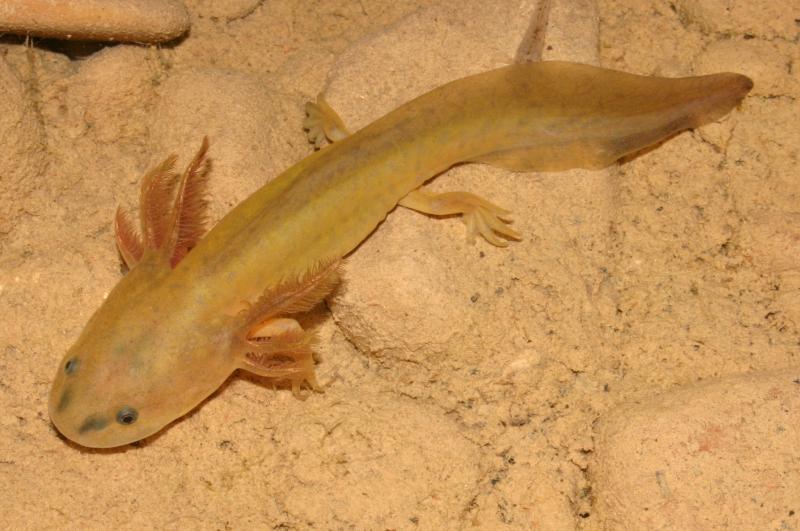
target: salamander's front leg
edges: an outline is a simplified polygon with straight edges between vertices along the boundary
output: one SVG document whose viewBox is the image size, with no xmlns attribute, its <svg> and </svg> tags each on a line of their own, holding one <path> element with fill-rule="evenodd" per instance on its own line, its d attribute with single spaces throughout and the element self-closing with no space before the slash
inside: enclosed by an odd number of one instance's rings
<svg viewBox="0 0 800 531">
<path fill-rule="evenodd" d="M 289 381 L 294 395 L 299 398 L 303 398 L 299 390 L 306 384 L 313 390 L 320 391 L 315 374 L 315 366 L 313 356 L 314 335 L 303 330 L 296 320 L 288 318 L 275 318 L 264 323 L 255 331 L 247 336 L 240 346 L 242 368 L 251 372 L 274 379 Z"/>
<path fill-rule="evenodd" d="M 311 333 L 304 331 L 297 321 L 284 316 L 307 312 L 332 291 L 339 281 L 339 259 L 322 263 L 313 267 L 297 278 L 285 281 L 277 286 L 267 289 L 261 297 L 238 316 L 238 336 L 234 347 L 240 368 L 271 378 L 290 381 L 294 395 L 301 399 L 300 390 L 306 384 L 313 390 L 319 390 L 314 369 L 313 348 L 316 337 Z"/>
<path fill-rule="evenodd" d="M 486 200 L 468 192 L 448 192 L 436 194 L 421 187 L 407 194 L 399 203 L 401 206 L 431 215 L 442 216 L 461 214 L 467 227 L 467 238 L 470 243 L 474 243 L 476 233 L 480 235 L 493 245 L 504 247 L 508 245 L 508 240 L 521 240 L 521 235 L 508 226 L 510 212 Z"/>
</svg>

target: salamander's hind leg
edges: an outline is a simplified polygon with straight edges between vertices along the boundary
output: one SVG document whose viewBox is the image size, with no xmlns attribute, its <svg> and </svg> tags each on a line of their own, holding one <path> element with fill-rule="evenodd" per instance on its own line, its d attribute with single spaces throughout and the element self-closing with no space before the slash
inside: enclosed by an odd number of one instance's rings
<svg viewBox="0 0 800 531">
<path fill-rule="evenodd" d="M 520 240 L 522 236 L 507 225 L 510 221 L 510 212 L 486 200 L 468 192 L 450 192 L 435 194 L 421 187 L 410 193 L 400 200 L 399 205 L 427 214 L 439 216 L 456 215 L 461 214 L 463 220 L 467 227 L 467 239 L 470 243 L 474 243 L 476 234 L 480 235 L 493 245 L 503 247 L 508 245 L 508 240 Z"/>
<path fill-rule="evenodd" d="M 307 116 L 303 124 L 304 127 L 308 132 L 309 141 L 313 143 L 318 150 L 326 140 L 332 143 L 343 139 L 350 135 L 350 133 L 337 113 L 330 107 L 321 94 L 318 94 L 316 102 L 306 102 L 305 109 Z"/>
<path fill-rule="evenodd" d="M 474 243 L 476 234 L 480 235 L 493 245 L 504 247 L 508 245 L 508 240 L 520 240 L 522 236 L 508 226 L 510 212 L 473 194 L 465 192 L 454 192 L 435 194 L 420 187 L 410 193 L 400 200 L 399 205 L 427 214 L 442 216 L 461 214 L 467 227 L 467 238 L 470 243 Z M 315 102 L 307 102 L 305 108 L 307 116 L 304 122 L 304 127 L 308 132 L 309 140 L 318 148 L 326 141 L 335 142 L 347 137 L 350 133 L 339 116 L 328 104 L 320 93 Z"/>
</svg>

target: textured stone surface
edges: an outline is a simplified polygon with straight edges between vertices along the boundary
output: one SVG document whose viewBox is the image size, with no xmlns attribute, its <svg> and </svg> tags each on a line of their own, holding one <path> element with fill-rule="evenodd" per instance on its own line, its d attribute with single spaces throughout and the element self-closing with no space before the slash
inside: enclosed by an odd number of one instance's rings
<svg viewBox="0 0 800 531">
<path fill-rule="evenodd" d="M 37 186 L 37 182 L 46 167 L 46 161 L 43 157 L 44 147 L 44 132 L 32 100 L 23 82 L 8 64 L 0 57 L 0 137 L 2 141 L 3 155 L 0 159 L 0 201 L 2 205 L 0 212 L 0 241 L 9 232 L 13 230 L 15 219 L 20 215 L 21 203 Z"/>
<path fill-rule="evenodd" d="M 546 18 L 539 5 L 519 0 L 492 3 L 406 0 L 271 2 L 186 0 L 193 28 L 186 38 L 166 47 L 116 46 L 63 50 L 51 42 L 26 46 L 11 38 L 0 43 L 0 149 L 0 450 L 0 528 L 354 528 L 603 529 L 612 499 L 636 499 L 636 491 L 594 475 L 614 447 L 597 431 L 619 411 L 654 403 L 696 383 L 741 375 L 741 389 L 754 389 L 771 368 L 797 366 L 800 280 L 796 267 L 798 82 L 788 67 L 796 54 L 795 31 L 758 4 L 733 24 L 717 18 L 718 30 L 686 18 L 687 5 L 620 0 L 555 2 Z M 83 451 L 58 438 L 47 419 L 46 400 L 55 365 L 121 274 L 110 223 L 117 204 L 135 204 L 142 173 L 172 151 L 186 159 L 206 134 L 211 138 L 213 214 L 215 218 L 311 149 L 300 126 L 304 102 L 324 90 L 352 127 L 359 127 L 414 95 L 460 75 L 503 64 L 530 50 L 537 30 L 546 29 L 542 57 L 600 63 L 640 74 L 685 75 L 731 69 L 752 75 L 756 86 L 741 108 L 719 123 L 682 134 L 606 173 L 514 174 L 475 165 L 460 166 L 433 181 L 434 189 L 469 189 L 511 208 L 525 239 L 505 249 L 466 244 L 459 219 L 432 219 L 398 208 L 351 257 L 340 296 L 302 320 L 320 332 L 318 375 L 326 390 L 302 402 L 258 377 L 236 376 L 204 405 L 151 440 L 116 451 Z M 762 525 L 775 509 L 774 527 L 792 527 L 784 480 L 757 483 L 760 470 L 777 470 L 790 453 L 753 458 L 762 469 L 707 471 L 722 484 L 666 481 L 673 499 L 702 499 L 708 489 L 720 493 L 716 514 L 735 515 L 742 527 Z M 736 425 L 719 418 L 721 447 L 688 458 L 728 463 L 754 449 L 738 442 L 777 427 L 779 398 L 761 397 L 740 409 L 760 413 Z M 735 489 L 731 477 L 751 487 L 753 497 L 766 502 L 748 523 Z M 687 425 L 715 410 L 714 402 L 694 414 L 684 402 L 658 405 L 665 418 L 684 411 Z M 704 430 L 697 425 L 686 445 L 697 449 Z M 770 449 L 793 431 L 764 436 Z M 667 463 L 670 452 L 642 439 L 649 447 Z M 694 509 L 689 504 L 674 520 L 688 523 Z M 642 480 L 642 493 L 653 487 L 652 473 Z"/>
<path fill-rule="evenodd" d="M 595 461 L 591 468 L 599 518 L 606 529 L 795 529 L 800 521 L 800 368 L 729 378 L 667 393 L 633 405 L 625 405 L 611 411 L 599 422 Z"/>
<path fill-rule="evenodd" d="M 189 28 L 189 16 L 183 4 L 177 0 L 6 0 L 0 4 L 0 32 L 70 40 L 89 40 L 157 43 L 172 40 L 184 34 Z"/>
</svg>

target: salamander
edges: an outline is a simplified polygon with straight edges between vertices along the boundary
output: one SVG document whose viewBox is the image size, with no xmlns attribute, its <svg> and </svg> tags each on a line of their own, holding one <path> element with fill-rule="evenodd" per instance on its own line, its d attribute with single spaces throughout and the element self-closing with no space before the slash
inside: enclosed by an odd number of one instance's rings
<svg viewBox="0 0 800 531">
<path fill-rule="evenodd" d="M 681 78 L 648 77 L 562 61 L 511 65 L 450 82 L 414 99 L 352 134 L 322 97 L 308 106 L 307 129 L 318 146 L 326 136 L 331 142 L 277 176 L 231 211 L 204 235 L 208 140 L 183 172 L 176 172 L 174 155 L 144 175 L 141 191 L 138 228 L 126 211 L 118 210 L 115 222 L 116 243 L 129 270 L 92 317 L 58 367 L 48 402 L 51 421 L 64 436 L 85 447 L 116 447 L 148 437 L 192 410 L 239 368 L 289 383 L 294 393 L 317 388 L 312 354 L 315 337 L 294 319 L 326 297 L 339 281 L 340 260 L 357 247 L 397 204 L 432 215 L 462 215 L 470 239 L 479 236 L 500 247 L 521 237 L 510 225 L 509 211 L 469 192 L 430 193 L 423 183 L 457 163 L 479 162 L 519 171 L 556 171 L 577 168 L 598 169 L 680 132 L 721 118 L 741 101 L 753 85 L 744 75 L 727 73 Z"/>
</svg>

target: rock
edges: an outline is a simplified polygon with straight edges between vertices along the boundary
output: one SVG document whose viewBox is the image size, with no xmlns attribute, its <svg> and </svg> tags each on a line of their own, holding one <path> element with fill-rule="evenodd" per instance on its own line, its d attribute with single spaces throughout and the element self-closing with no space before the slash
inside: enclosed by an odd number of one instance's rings
<svg viewBox="0 0 800 531">
<path fill-rule="evenodd" d="M 20 209 L 22 200 L 26 198 L 36 186 L 47 165 L 44 155 L 44 129 L 23 83 L 4 60 L 0 58 L 0 92 L 3 96 L 0 100 L 0 138 L 2 139 L 3 155 L 0 159 L 0 204 L 7 205 L 0 213 L 0 235 L 10 232 L 14 226 L 14 220 Z"/>
<path fill-rule="evenodd" d="M 189 15 L 182 3 L 176 0 L 4 0 L 0 5 L 0 32 L 72 40 L 122 41 L 145 43 L 155 43 L 169 41 L 186 33 L 190 25 Z"/>
<path fill-rule="evenodd" d="M 752 220 L 743 227 L 743 240 L 745 246 L 744 252 L 751 263 L 759 270 L 774 273 L 800 269 L 800 212 L 763 211 L 754 214 Z"/>
<path fill-rule="evenodd" d="M 264 5 L 263 0 L 228 0 L 224 1 L 214 0 L 196 0 L 193 4 L 193 12 L 202 17 L 220 19 L 230 21 L 245 18 Z"/>
<path fill-rule="evenodd" d="M 93 144 L 113 145 L 123 142 L 134 142 L 147 136 L 147 109 L 152 107 L 156 97 L 155 89 L 159 78 L 150 49 L 137 46 L 114 46 L 103 49 L 78 63 L 78 67 L 73 74 L 53 82 L 57 89 L 56 96 L 49 99 L 43 109 L 43 114 L 51 127 L 60 126 L 58 136 L 67 139 L 71 146 L 78 139 L 88 136 Z"/>
<path fill-rule="evenodd" d="M 796 17 L 788 16 L 786 11 L 788 4 L 777 2 L 769 2 L 762 4 L 747 2 L 733 4 L 724 0 L 707 0 L 700 2 L 689 0 L 679 0 L 674 6 L 682 22 L 687 25 L 696 24 L 708 32 L 726 34 L 742 34 L 762 37 L 769 40 L 784 35 L 790 35 L 796 32 Z"/>
<path fill-rule="evenodd" d="M 149 151 L 153 157 L 148 167 L 155 165 L 172 152 L 177 152 L 180 158 L 179 166 L 189 160 L 199 146 L 203 136 L 208 136 L 211 143 L 210 154 L 212 173 L 210 180 L 210 197 L 213 197 L 211 217 L 214 222 L 257 189 L 303 156 L 308 150 L 302 127 L 302 110 L 294 101 L 266 87 L 254 76 L 221 69 L 208 68 L 182 71 L 172 74 L 159 88 L 160 98 L 153 110 Z"/>
<path fill-rule="evenodd" d="M 603 529 L 791 529 L 797 527 L 800 504 L 800 368 L 767 373 L 732 377 L 658 396 L 645 403 L 621 406 L 600 421 L 596 445 L 596 459 L 591 468 L 597 500 L 596 511 Z"/>
</svg>

